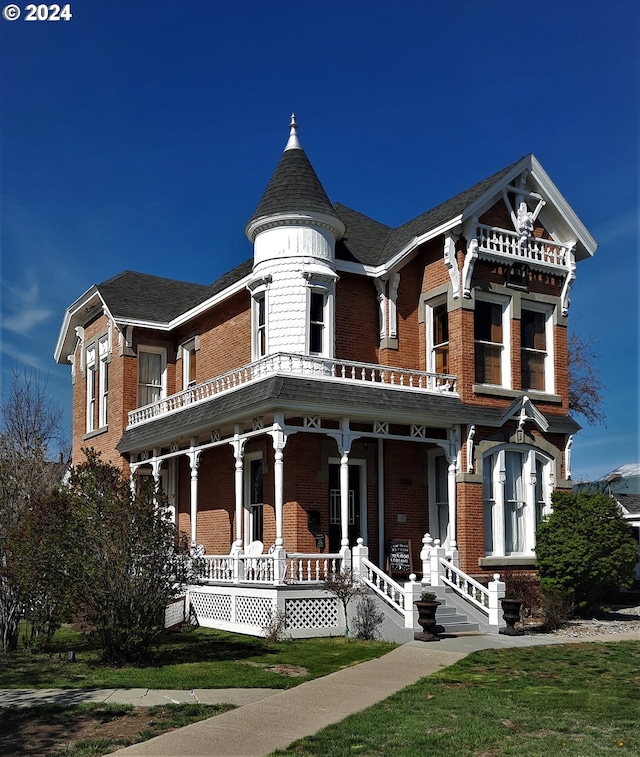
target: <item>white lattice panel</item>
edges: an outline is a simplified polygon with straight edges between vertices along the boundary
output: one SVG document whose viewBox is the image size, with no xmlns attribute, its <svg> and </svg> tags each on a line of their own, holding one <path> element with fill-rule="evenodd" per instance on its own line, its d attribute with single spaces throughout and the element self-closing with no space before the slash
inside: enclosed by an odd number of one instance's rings
<svg viewBox="0 0 640 757">
<path fill-rule="evenodd" d="M 207 618 L 213 620 L 231 622 L 232 618 L 231 613 L 231 598 L 229 595 L 192 592 L 190 596 L 191 603 L 199 619 Z"/>
<path fill-rule="evenodd" d="M 285 609 L 288 629 L 307 628 L 327 628 L 338 626 L 338 606 L 337 599 L 329 597 L 307 598 L 288 599 L 285 603 Z"/>
<path fill-rule="evenodd" d="M 171 603 L 165 609 L 165 620 L 164 624 L 165 628 L 170 628 L 179 624 L 185 620 L 185 602 L 183 597 L 181 599 Z"/>
<path fill-rule="evenodd" d="M 268 598 L 245 596 L 238 596 L 236 600 L 236 622 L 257 626 L 263 628 L 267 626 L 272 618 L 274 606 L 272 600 Z"/>
</svg>

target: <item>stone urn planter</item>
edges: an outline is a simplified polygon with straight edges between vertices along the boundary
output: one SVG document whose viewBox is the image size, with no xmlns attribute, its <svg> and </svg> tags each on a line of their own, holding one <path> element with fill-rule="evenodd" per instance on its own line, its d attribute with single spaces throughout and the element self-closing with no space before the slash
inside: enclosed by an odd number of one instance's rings
<svg viewBox="0 0 640 757">
<path fill-rule="evenodd" d="M 418 612 L 418 622 L 424 632 L 414 634 L 415 640 L 426 641 L 440 641 L 439 637 L 433 633 L 433 629 L 436 623 L 436 612 L 441 603 L 437 599 L 435 594 L 423 592 L 421 599 L 414 602 Z"/>
<path fill-rule="evenodd" d="M 523 603 L 522 600 L 510 598 L 504 598 L 499 601 L 501 601 L 503 612 L 503 618 L 506 624 L 506 628 L 500 629 L 499 633 L 505 635 L 514 636 L 519 635 L 523 635 L 522 631 L 515 628 L 515 624 L 520 621 L 520 616 L 521 608 Z"/>
</svg>

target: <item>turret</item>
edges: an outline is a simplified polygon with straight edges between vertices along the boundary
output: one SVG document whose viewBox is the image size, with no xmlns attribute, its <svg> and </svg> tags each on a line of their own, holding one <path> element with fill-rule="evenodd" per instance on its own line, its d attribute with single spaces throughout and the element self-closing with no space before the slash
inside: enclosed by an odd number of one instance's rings
<svg viewBox="0 0 640 757">
<path fill-rule="evenodd" d="M 291 116 L 290 135 L 282 156 L 254 214 L 247 224 L 245 232 L 254 246 L 253 274 L 249 287 L 252 294 L 252 350 L 254 359 L 279 352 L 317 355 L 334 357 L 334 312 L 335 284 L 338 277 L 335 271 L 335 243 L 344 233 L 345 227 L 333 208 L 323 187 L 300 144 L 295 116 Z"/>
</svg>

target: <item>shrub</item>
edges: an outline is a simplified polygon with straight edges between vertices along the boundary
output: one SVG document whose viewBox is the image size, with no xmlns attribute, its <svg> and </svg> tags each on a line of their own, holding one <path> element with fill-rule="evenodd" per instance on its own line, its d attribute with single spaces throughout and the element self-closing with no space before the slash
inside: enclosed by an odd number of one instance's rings
<svg viewBox="0 0 640 757">
<path fill-rule="evenodd" d="M 602 602 L 609 592 L 632 585 L 634 567 L 637 561 L 637 546 L 632 536 L 631 530 L 613 499 L 601 493 L 580 492 L 575 494 L 557 492 L 553 498 L 553 511 L 539 526 L 536 535 L 536 553 L 541 585 L 544 592 L 558 592 L 565 595 L 572 594 L 577 612 L 584 614 L 595 604 Z"/>
<path fill-rule="evenodd" d="M 553 631 L 563 627 L 574 612 L 574 603 L 572 593 L 553 589 L 549 589 L 541 593 L 541 612 L 544 619 L 544 623 L 546 630 Z"/>
<path fill-rule="evenodd" d="M 360 639 L 373 641 L 381 637 L 379 627 L 382 623 L 384 619 L 384 614 L 378 607 L 374 598 L 368 595 L 364 595 L 358 602 L 353 623 L 354 627 L 355 636 Z"/>
<path fill-rule="evenodd" d="M 539 577 L 531 573 L 517 572 L 508 569 L 504 569 L 501 574 L 501 580 L 505 582 L 506 586 L 506 597 L 518 599 L 522 601 L 521 613 L 523 618 L 526 618 L 537 615 L 542 611 L 542 596 Z"/>
</svg>

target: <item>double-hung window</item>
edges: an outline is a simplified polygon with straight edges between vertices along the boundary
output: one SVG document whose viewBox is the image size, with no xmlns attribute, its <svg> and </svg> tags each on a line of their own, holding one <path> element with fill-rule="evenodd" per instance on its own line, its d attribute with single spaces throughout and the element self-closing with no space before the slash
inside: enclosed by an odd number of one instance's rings
<svg viewBox="0 0 640 757">
<path fill-rule="evenodd" d="M 475 381 L 479 384 L 488 384 L 508 387 L 510 383 L 510 378 L 508 304 L 507 300 L 477 299 L 475 305 L 474 333 L 475 351 Z"/>
<path fill-rule="evenodd" d="M 449 336 L 447 302 L 443 301 L 436 304 L 428 304 L 426 310 L 427 346 L 427 365 L 429 371 L 445 374 L 449 374 Z"/>
<path fill-rule="evenodd" d="M 196 338 L 189 341 L 182 345 L 183 375 L 183 389 L 190 388 L 196 384 L 197 350 Z"/>
<path fill-rule="evenodd" d="M 551 311 L 549 308 L 532 303 L 523 303 L 521 313 L 521 387 L 525 390 L 534 390 L 551 393 L 554 391 L 553 378 L 553 337 Z"/>
<path fill-rule="evenodd" d="M 108 423 L 108 403 L 109 381 L 109 340 L 108 336 L 104 336 L 98 342 L 99 368 L 99 396 L 98 409 L 99 427 L 102 428 L 106 427 Z"/>
<path fill-rule="evenodd" d="M 89 433 L 95 430 L 96 414 L 97 378 L 96 347 L 95 343 L 87 347 L 86 354 L 86 432 Z"/>
<path fill-rule="evenodd" d="M 248 542 L 259 540 L 264 542 L 263 517 L 263 463 L 261 453 L 246 455 L 245 481 L 247 490 L 246 496 L 248 515 L 248 527 L 247 531 L 248 535 Z"/>
<path fill-rule="evenodd" d="M 437 453 L 430 456 L 429 503 L 429 531 L 433 538 L 439 539 L 442 546 L 448 546 L 449 516 L 448 483 L 448 463 L 444 454 Z"/>
<path fill-rule="evenodd" d="M 138 406 L 141 407 L 153 403 L 165 396 L 166 390 L 165 380 L 166 368 L 166 350 L 161 348 L 141 346 L 138 351 Z"/>
<path fill-rule="evenodd" d="M 550 495 L 551 460 L 534 449 L 518 445 L 512 448 L 506 447 L 483 458 L 484 535 L 485 553 L 492 556 L 533 555 L 535 548 L 535 530 L 549 507 Z"/>
<path fill-rule="evenodd" d="M 312 354 L 325 354 L 326 350 L 326 303 L 327 299 L 324 291 L 315 289 L 311 289 L 309 303 L 309 352 Z"/>
</svg>

